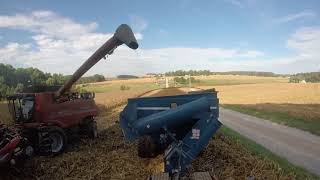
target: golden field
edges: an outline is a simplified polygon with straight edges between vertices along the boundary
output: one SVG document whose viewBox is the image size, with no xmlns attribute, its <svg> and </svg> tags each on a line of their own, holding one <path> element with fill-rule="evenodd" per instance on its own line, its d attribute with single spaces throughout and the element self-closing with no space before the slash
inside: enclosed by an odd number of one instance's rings
<svg viewBox="0 0 320 180">
<path fill-rule="evenodd" d="M 229 81 L 238 85 L 212 85 L 208 86 L 204 85 L 196 86 L 202 89 L 207 89 L 214 88 L 219 92 L 220 104 L 237 104 L 254 106 L 258 108 L 264 108 L 272 110 L 288 112 L 298 116 L 302 114 L 309 115 L 313 117 L 319 117 L 319 111 L 320 97 L 320 83 L 310 83 L 304 84 L 286 83 L 288 78 L 276 77 L 263 77 L 247 76 L 225 75 L 216 75 L 212 76 L 197 76 L 196 79 L 204 80 L 208 80 L 216 82 Z M 96 92 L 96 97 L 95 99 L 98 105 L 102 104 L 107 107 L 111 107 L 117 105 L 117 104 L 126 102 L 127 98 L 134 97 L 150 90 L 161 88 L 162 87 L 156 84 L 156 78 L 138 78 L 140 79 L 120 80 L 114 80 L 82 85 L 85 90 Z M 2 102 L 0 104 L 0 121 L 7 123 L 10 118 L 6 103 Z M 122 85 L 129 87 L 129 90 L 120 90 Z"/>
<path fill-rule="evenodd" d="M 203 80 L 214 80 L 218 81 L 223 80 L 229 81 L 227 80 L 237 80 L 245 82 L 245 81 L 258 82 L 284 82 L 282 83 L 288 82 L 288 78 L 284 77 L 269 77 L 257 76 L 239 75 L 210 75 L 208 76 L 195 76 L 196 79 Z"/>
<path fill-rule="evenodd" d="M 197 80 L 199 80 L 192 85 L 197 86 L 215 86 L 230 85 L 249 84 L 256 84 L 275 83 L 286 83 L 288 82 L 288 78 L 282 77 L 263 77 L 259 76 L 231 75 L 212 75 L 208 76 L 195 76 L 193 77 Z"/>
<path fill-rule="evenodd" d="M 199 86 L 200 88 L 205 89 L 215 88 L 219 93 L 220 103 L 225 104 L 249 104 L 272 103 L 281 103 L 304 104 L 320 104 L 320 83 L 309 83 L 305 84 L 295 83 L 268 83 L 266 84 L 248 84 L 225 86 Z"/>
<path fill-rule="evenodd" d="M 218 95 L 220 99 L 220 103 L 225 107 L 244 113 L 273 121 L 277 123 L 301 129 L 320 136 L 320 83 L 310 83 L 304 84 L 296 83 L 269 83 L 267 84 L 250 84 L 242 85 L 220 86 L 205 86 L 200 88 L 207 89 L 215 87 L 214 88 L 219 91 Z"/>
<path fill-rule="evenodd" d="M 28 163 L 23 173 L 22 177 L 29 179 L 127 179 L 146 179 L 151 173 L 163 172 L 163 160 L 161 155 L 153 159 L 142 159 L 137 156 L 136 142 L 125 142 L 119 124 L 119 114 L 124 106 L 122 105 L 106 108 L 110 105 L 108 101 L 97 100 L 99 105 L 99 116 L 97 119 L 99 131 L 99 138 L 94 140 L 88 139 L 81 139 L 70 145 L 66 153 L 55 157 L 37 157 Z M 208 171 L 216 179 L 246 179 L 251 176 L 257 179 L 295 179 L 298 175 L 292 171 L 288 172 L 280 168 L 278 164 L 266 158 L 261 158 L 256 156 L 249 151 L 239 142 L 233 138 L 225 135 L 221 132 L 218 132 L 205 150 L 194 162 L 191 167 L 190 172 L 197 171 Z M 155 96 L 181 94 L 182 92 L 176 89 L 170 89 L 149 93 Z M 97 96 L 97 99 L 102 98 L 107 99 L 109 96 Z"/>
<path fill-rule="evenodd" d="M 72 140 L 67 152 L 57 157 L 37 157 L 33 159 L 28 163 L 23 172 L 19 177 L 30 179 L 62 179 L 66 178 L 75 179 L 145 179 L 154 172 L 161 172 L 163 169 L 162 156 L 152 159 L 142 159 L 137 156 L 136 142 L 131 143 L 125 142 L 119 124 L 119 114 L 123 108 L 127 98 L 138 96 L 149 90 L 160 88 L 154 83 L 154 79 L 150 78 L 148 79 L 118 80 L 89 84 L 82 87 L 86 90 L 96 92 L 96 102 L 99 108 L 99 115 L 97 119 L 99 131 L 99 138 L 95 140 L 85 139 Z M 245 179 L 249 177 L 254 177 L 257 179 L 296 179 L 297 175 L 294 170 L 287 172 L 280 168 L 278 164 L 266 158 L 260 158 L 254 155 L 249 151 L 238 141 L 225 135 L 221 132 L 218 132 L 213 141 L 210 142 L 203 154 L 198 157 L 191 167 L 191 171 L 209 171 L 211 175 L 217 179 Z M 296 103 L 304 106 L 308 103 L 319 103 L 319 84 L 291 84 L 282 82 L 257 84 L 257 77 L 250 80 L 243 80 L 242 77 L 232 77 L 240 79 L 242 84 L 238 85 L 218 86 L 199 86 L 203 89 L 216 88 L 219 92 L 219 96 L 221 103 L 228 104 L 247 104 L 254 105 L 268 103 Z M 184 93 L 172 88 L 170 92 L 159 90 L 145 94 L 147 95 L 158 96 Z M 128 90 L 120 90 L 122 84 L 131 88 Z M 10 174 L 14 178 L 18 176 Z"/>
</svg>

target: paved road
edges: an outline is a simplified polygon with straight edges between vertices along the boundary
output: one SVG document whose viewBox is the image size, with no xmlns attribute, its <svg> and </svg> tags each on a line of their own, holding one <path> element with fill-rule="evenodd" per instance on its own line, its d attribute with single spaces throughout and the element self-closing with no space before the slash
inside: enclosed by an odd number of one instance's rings
<svg viewBox="0 0 320 180">
<path fill-rule="evenodd" d="M 258 118 L 230 110 L 221 108 L 220 111 L 220 119 L 223 124 L 231 128 L 250 139 L 265 147 L 273 152 L 278 155 L 285 158 L 292 163 L 302 167 L 320 176 L 320 136 L 316 136 L 304 131 L 294 128 L 288 127 L 274 123 Z"/>
</svg>

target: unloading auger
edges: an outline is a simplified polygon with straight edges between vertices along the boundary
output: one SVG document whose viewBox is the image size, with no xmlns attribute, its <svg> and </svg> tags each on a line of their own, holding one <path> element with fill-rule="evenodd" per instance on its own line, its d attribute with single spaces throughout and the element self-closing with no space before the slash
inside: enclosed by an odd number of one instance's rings
<svg viewBox="0 0 320 180">
<path fill-rule="evenodd" d="M 164 166 L 165 172 L 169 174 L 171 178 L 178 179 L 186 174 L 187 170 L 191 163 L 207 145 L 209 141 L 222 124 L 218 121 L 219 111 L 219 102 L 216 91 L 212 90 L 193 93 L 184 95 L 157 97 L 146 97 L 129 99 L 127 105 L 122 112 L 120 116 L 120 124 L 126 139 L 130 141 L 138 139 L 138 156 L 146 158 L 154 157 L 164 152 Z"/>
</svg>

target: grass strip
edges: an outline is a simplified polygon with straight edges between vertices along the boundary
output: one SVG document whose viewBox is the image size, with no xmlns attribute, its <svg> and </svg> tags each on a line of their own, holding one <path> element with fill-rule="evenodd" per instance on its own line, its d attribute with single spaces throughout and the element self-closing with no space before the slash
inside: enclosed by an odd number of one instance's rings
<svg viewBox="0 0 320 180">
<path fill-rule="evenodd" d="M 249 139 L 248 139 L 237 132 L 225 126 L 224 126 L 218 131 L 220 131 L 225 135 L 238 141 L 247 149 L 252 153 L 260 158 L 266 158 L 274 162 L 279 164 L 279 166 L 283 169 L 285 173 L 295 172 L 297 176 L 297 179 L 319 179 L 320 177 L 318 177 L 314 174 L 308 171 L 301 167 L 294 165 L 284 158 L 281 157 L 273 153 L 264 147 Z"/>
<path fill-rule="evenodd" d="M 258 109 L 253 108 L 239 105 L 231 104 L 224 104 L 223 107 L 229 109 L 257 117 L 274 122 L 280 124 L 296 128 L 307 131 L 316 135 L 320 135 L 320 121 L 314 120 L 313 121 L 304 119 L 299 117 L 290 116 L 289 114 L 282 112 L 271 111 Z"/>
</svg>

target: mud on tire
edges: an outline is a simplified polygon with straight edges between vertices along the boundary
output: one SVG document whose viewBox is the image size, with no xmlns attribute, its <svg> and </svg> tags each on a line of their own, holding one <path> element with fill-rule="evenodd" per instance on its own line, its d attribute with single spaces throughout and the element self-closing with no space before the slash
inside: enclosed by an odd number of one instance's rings
<svg viewBox="0 0 320 180">
<path fill-rule="evenodd" d="M 55 126 L 48 128 L 48 139 L 50 140 L 51 144 L 51 154 L 55 155 L 60 154 L 64 151 L 67 145 L 67 138 L 65 133 L 63 129 Z"/>
<path fill-rule="evenodd" d="M 94 139 L 92 138 L 97 138 L 98 134 L 97 124 L 95 120 L 92 118 L 88 118 L 86 119 L 85 119 L 83 123 L 80 126 L 80 134 L 85 135 L 89 136 L 87 137 Z"/>
</svg>

